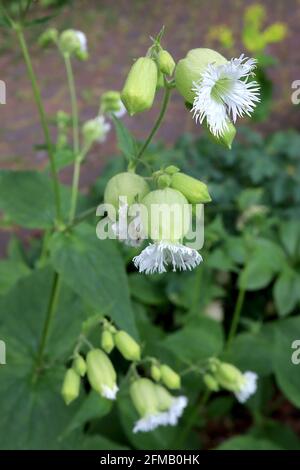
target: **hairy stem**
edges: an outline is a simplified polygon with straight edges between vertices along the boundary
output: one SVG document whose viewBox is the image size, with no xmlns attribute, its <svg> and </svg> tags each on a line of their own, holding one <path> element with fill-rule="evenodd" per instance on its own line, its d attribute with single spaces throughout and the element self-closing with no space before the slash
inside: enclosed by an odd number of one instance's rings
<svg viewBox="0 0 300 470">
<path fill-rule="evenodd" d="M 63 54 L 65 64 L 68 83 L 70 95 L 71 103 L 72 120 L 73 136 L 73 148 L 75 156 L 77 156 L 79 149 L 79 124 L 78 109 L 76 91 L 75 83 L 71 59 L 69 54 Z"/>
<path fill-rule="evenodd" d="M 50 165 L 53 183 L 57 222 L 61 221 L 60 187 L 53 149 L 45 111 L 42 101 L 41 94 L 33 68 L 32 63 L 26 41 L 21 24 L 14 24 L 14 28 L 16 33 L 28 72 L 35 100 L 38 110 L 46 144 L 50 162 Z"/>
</svg>

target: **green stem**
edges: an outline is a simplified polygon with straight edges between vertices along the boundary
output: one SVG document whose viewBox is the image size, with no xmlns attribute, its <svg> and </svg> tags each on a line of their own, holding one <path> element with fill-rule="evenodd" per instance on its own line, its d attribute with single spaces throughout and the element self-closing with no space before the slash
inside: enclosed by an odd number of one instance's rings
<svg viewBox="0 0 300 470">
<path fill-rule="evenodd" d="M 143 145 L 139 151 L 137 155 L 136 160 L 139 160 L 150 143 L 155 134 L 159 128 L 166 112 L 169 101 L 172 88 L 165 83 L 166 87 L 165 88 L 165 92 L 161 109 L 158 117 L 148 137 Z"/>
<path fill-rule="evenodd" d="M 53 150 L 49 129 L 46 116 L 45 110 L 42 103 L 41 94 L 33 68 L 25 37 L 23 33 L 22 26 L 19 24 L 14 24 L 14 28 L 20 45 L 31 83 L 34 96 L 35 100 L 38 110 L 46 144 L 49 157 L 54 191 L 56 211 L 56 216 L 58 223 L 61 219 L 61 215 L 60 192 L 59 182 Z"/>
<path fill-rule="evenodd" d="M 70 224 L 72 223 L 76 213 L 77 199 L 78 195 L 79 183 L 80 176 L 81 162 L 77 157 L 74 164 L 73 180 L 72 183 L 71 201 L 70 206 L 69 220 Z"/>
<path fill-rule="evenodd" d="M 45 321 L 41 339 L 40 344 L 38 350 L 37 357 L 35 365 L 33 380 L 35 382 L 38 376 L 38 375 L 42 368 L 43 364 L 43 358 L 49 335 L 51 323 L 55 315 L 57 306 L 60 288 L 60 278 L 58 273 L 55 273 L 53 280 L 51 293 L 49 302 Z"/>
<path fill-rule="evenodd" d="M 69 89 L 71 102 L 72 119 L 73 135 L 73 148 L 75 156 L 77 156 L 79 149 L 79 122 L 78 111 L 76 91 L 74 76 L 72 66 L 71 59 L 69 54 L 63 54 L 66 70 Z"/>
<path fill-rule="evenodd" d="M 226 344 L 226 348 L 229 349 L 234 338 L 236 333 L 240 318 L 241 313 L 245 298 L 245 290 L 244 288 L 240 288 L 238 295 L 237 301 L 235 307 L 230 328 Z"/>
</svg>

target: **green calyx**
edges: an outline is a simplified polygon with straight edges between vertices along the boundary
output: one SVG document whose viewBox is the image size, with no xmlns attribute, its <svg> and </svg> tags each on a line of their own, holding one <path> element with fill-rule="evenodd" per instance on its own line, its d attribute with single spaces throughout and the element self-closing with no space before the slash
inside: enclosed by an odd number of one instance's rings
<svg viewBox="0 0 300 470">
<path fill-rule="evenodd" d="M 191 90 L 194 86 L 194 82 L 197 83 L 201 79 L 201 75 L 205 70 L 209 64 L 221 65 L 226 63 L 227 61 L 222 55 L 212 49 L 202 48 L 198 48 L 189 51 L 186 57 L 178 62 L 175 71 L 175 79 L 176 87 L 180 94 L 184 97 L 185 101 L 192 104 L 194 100 L 195 93 Z"/>
<path fill-rule="evenodd" d="M 104 203 L 113 205 L 117 209 L 119 208 L 120 198 L 126 198 L 126 202 L 129 206 L 135 202 L 139 202 L 148 194 L 150 190 L 149 186 L 143 177 L 131 172 L 124 172 L 116 175 L 111 178 L 107 184 L 104 194 Z"/>
<path fill-rule="evenodd" d="M 172 175 L 171 180 L 171 187 L 181 192 L 191 204 L 207 203 L 211 201 L 211 198 L 208 191 L 207 185 L 199 180 L 180 172 L 177 172 Z"/>
</svg>

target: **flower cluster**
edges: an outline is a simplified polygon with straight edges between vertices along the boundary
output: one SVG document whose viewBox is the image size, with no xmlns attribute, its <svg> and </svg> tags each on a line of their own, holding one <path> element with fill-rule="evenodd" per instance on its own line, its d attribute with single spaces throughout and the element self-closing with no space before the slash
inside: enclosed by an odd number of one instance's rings
<svg viewBox="0 0 300 470">
<path fill-rule="evenodd" d="M 81 379 L 86 376 L 89 384 L 92 389 L 108 400 L 116 400 L 119 389 L 117 382 L 117 374 L 109 355 L 115 347 L 125 359 L 132 362 L 129 372 L 130 386 L 130 395 L 134 406 L 141 418 L 134 425 L 133 432 L 144 432 L 152 430 L 159 426 L 176 425 L 187 404 L 187 398 L 183 396 L 174 396 L 166 389 L 177 390 L 181 387 L 180 376 L 166 364 L 160 364 L 156 358 L 141 358 L 141 347 L 126 331 L 120 330 L 106 320 L 102 320 L 101 347 L 95 348 L 81 335 L 74 352 L 71 367 L 66 371 L 61 390 L 62 397 L 67 405 L 71 403 L 79 396 Z M 151 366 L 148 372 L 153 381 L 149 378 L 139 376 L 136 368 L 148 362 Z M 89 350 L 85 357 L 79 351 L 83 340 L 89 344 Z"/>
</svg>

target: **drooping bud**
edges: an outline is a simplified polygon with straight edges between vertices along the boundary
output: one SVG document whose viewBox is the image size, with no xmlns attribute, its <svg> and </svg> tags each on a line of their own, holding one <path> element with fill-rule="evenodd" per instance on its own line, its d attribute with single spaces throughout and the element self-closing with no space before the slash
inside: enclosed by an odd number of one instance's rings
<svg viewBox="0 0 300 470">
<path fill-rule="evenodd" d="M 216 392 L 219 390 L 219 386 L 217 381 L 216 380 L 213 376 L 213 375 L 207 373 L 203 376 L 203 380 L 208 389 L 212 391 Z"/>
<path fill-rule="evenodd" d="M 155 382 L 159 382 L 161 378 L 161 374 L 160 367 L 155 364 L 152 364 L 151 367 L 150 371 L 151 377 Z"/>
<path fill-rule="evenodd" d="M 186 57 L 178 62 L 175 71 L 175 78 L 176 88 L 188 103 L 193 103 L 195 94 L 192 90 L 194 82 L 199 82 L 201 75 L 205 70 L 209 64 L 221 65 L 226 63 L 227 61 L 223 56 L 214 50 L 203 48 L 197 48 L 189 51 Z"/>
<path fill-rule="evenodd" d="M 118 210 L 120 201 L 119 198 L 127 198 L 126 202 L 129 206 L 135 202 L 140 202 L 149 191 L 150 190 L 148 185 L 144 178 L 134 173 L 127 172 L 123 172 L 116 175 L 111 178 L 107 184 L 104 195 L 104 202 L 108 204 L 112 204 Z"/>
<path fill-rule="evenodd" d="M 121 98 L 128 112 L 131 116 L 137 113 L 147 110 L 151 108 L 154 100 L 158 76 L 157 67 L 154 61 L 148 57 L 138 58 L 131 68 L 126 80 L 124 87 L 121 94 Z"/>
<path fill-rule="evenodd" d="M 153 382 L 146 378 L 141 378 L 136 380 L 131 384 L 130 389 L 130 395 L 134 406 L 137 411 L 141 417 L 145 417 L 157 414 L 158 410 L 158 403 L 157 396 L 155 392 L 155 388 Z"/>
<path fill-rule="evenodd" d="M 39 46 L 43 47 L 43 48 L 56 43 L 58 39 L 58 32 L 56 28 L 48 28 L 47 30 L 42 33 L 38 39 L 38 42 Z"/>
<path fill-rule="evenodd" d="M 104 397 L 113 400 L 115 399 L 118 389 L 116 382 L 116 373 L 112 363 L 109 358 L 104 352 L 99 349 L 95 349 L 88 352 L 86 359 L 87 365 L 87 374 L 89 382 L 91 386 L 96 392 L 100 393 Z"/>
<path fill-rule="evenodd" d="M 106 121 L 104 116 L 100 115 L 93 119 L 91 119 L 85 122 L 82 127 L 82 132 L 84 140 L 85 145 L 90 145 L 96 141 L 101 143 L 105 141 L 107 134 L 111 128 L 111 124 Z"/>
<path fill-rule="evenodd" d="M 159 189 L 163 189 L 170 186 L 171 182 L 171 176 L 166 174 L 161 174 L 157 179 L 157 185 Z"/>
<path fill-rule="evenodd" d="M 59 43 L 61 51 L 65 54 L 74 55 L 80 60 L 86 60 L 88 56 L 87 49 L 87 40 L 85 35 L 83 32 L 71 29 L 69 29 L 62 32 L 59 38 Z"/>
<path fill-rule="evenodd" d="M 232 122 L 228 120 L 227 127 L 222 135 L 218 136 L 216 136 L 210 132 L 210 131 L 207 126 L 205 126 L 207 130 L 208 134 L 213 141 L 220 145 L 224 146 L 230 150 L 232 148 L 232 144 L 234 139 L 236 135 L 236 129 Z"/>
<path fill-rule="evenodd" d="M 171 188 L 164 188 L 166 189 L 156 190 L 151 192 L 142 200 L 141 213 L 143 228 L 146 234 L 154 241 L 165 241 L 176 242 L 182 239 L 189 229 L 191 221 L 191 216 L 187 200 L 181 192 Z"/>
<path fill-rule="evenodd" d="M 114 340 L 117 348 L 123 356 L 126 359 L 130 361 L 136 361 L 140 360 L 141 354 L 140 346 L 139 345 L 127 332 L 123 331 L 118 331 L 115 336 Z"/>
<path fill-rule="evenodd" d="M 160 71 L 164 74 L 171 76 L 173 73 L 176 65 L 174 60 L 170 53 L 168 51 L 161 49 L 158 55 L 158 62 Z"/>
<path fill-rule="evenodd" d="M 231 364 L 227 363 L 221 363 L 217 367 L 217 369 L 214 375 L 219 385 L 228 390 L 234 392 L 240 390 L 244 382 L 244 378 L 242 373 L 236 367 Z"/>
<path fill-rule="evenodd" d="M 86 369 L 87 369 L 85 360 L 84 359 L 80 354 L 77 354 L 73 362 L 72 367 L 77 374 L 82 377 L 86 374 Z"/>
<path fill-rule="evenodd" d="M 100 107 L 102 112 L 105 113 L 112 113 L 117 117 L 122 117 L 126 112 L 126 110 L 123 103 L 122 104 L 120 92 L 116 91 L 109 91 L 104 93 L 101 97 Z"/>
<path fill-rule="evenodd" d="M 210 202 L 211 200 L 206 184 L 197 179 L 185 174 L 186 173 L 177 172 L 172 175 L 171 182 L 171 187 L 181 192 L 186 198 L 189 202 L 193 204 L 204 203 Z"/>
<path fill-rule="evenodd" d="M 169 166 L 165 168 L 164 172 L 171 176 L 176 173 L 180 171 L 181 170 L 177 167 L 173 165 L 169 165 Z"/>
<path fill-rule="evenodd" d="M 172 369 L 168 366 L 163 364 L 160 368 L 161 374 L 161 379 L 164 384 L 170 389 L 179 389 L 181 386 L 181 380 L 179 375 Z"/>
<path fill-rule="evenodd" d="M 102 334 L 101 339 L 101 346 L 104 351 L 108 354 L 110 354 L 114 347 L 115 343 L 114 344 L 114 339 L 112 334 L 109 330 L 105 329 Z"/>
<path fill-rule="evenodd" d="M 80 376 L 71 368 L 69 369 L 68 369 L 65 375 L 61 391 L 61 393 L 66 404 L 67 406 L 79 396 L 80 386 Z"/>
</svg>

